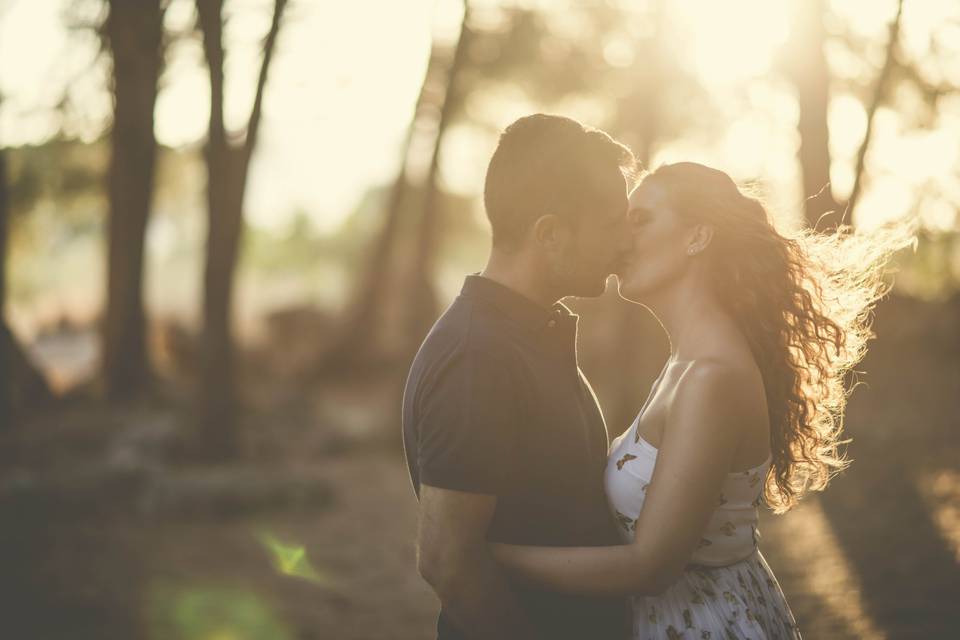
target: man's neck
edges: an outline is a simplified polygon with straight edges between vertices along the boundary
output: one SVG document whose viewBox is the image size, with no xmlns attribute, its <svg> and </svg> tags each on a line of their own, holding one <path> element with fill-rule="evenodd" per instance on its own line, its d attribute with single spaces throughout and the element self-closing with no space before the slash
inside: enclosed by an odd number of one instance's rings
<svg viewBox="0 0 960 640">
<path fill-rule="evenodd" d="M 560 297 L 543 283 L 543 278 L 538 277 L 540 269 L 521 254 L 504 255 L 494 250 L 491 255 L 486 266 L 480 275 L 496 282 L 532 300 L 545 308 L 549 308 L 558 301 Z"/>
</svg>

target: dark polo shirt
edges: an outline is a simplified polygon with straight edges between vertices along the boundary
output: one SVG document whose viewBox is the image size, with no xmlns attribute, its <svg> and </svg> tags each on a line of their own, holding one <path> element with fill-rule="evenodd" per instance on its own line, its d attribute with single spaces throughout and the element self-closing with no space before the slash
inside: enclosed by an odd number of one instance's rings
<svg viewBox="0 0 960 640">
<path fill-rule="evenodd" d="M 620 544 L 605 498 L 603 479 L 609 437 L 594 395 L 576 360 L 577 316 L 559 303 L 549 310 L 487 277 L 468 275 L 461 293 L 433 327 L 412 363 L 403 398 L 403 443 L 412 484 L 418 496 L 421 482 L 438 488 L 497 495 L 497 506 L 487 534 L 489 541 L 544 546 L 597 546 Z M 620 639 L 626 636 L 626 611 L 624 598 L 590 598 L 557 594 L 516 584 L 514 588 L 525 610 L 550 639 Z M 438 621 L 438 639 L 449 640 L 463 638 L 442 609 Z"/>
</svg>

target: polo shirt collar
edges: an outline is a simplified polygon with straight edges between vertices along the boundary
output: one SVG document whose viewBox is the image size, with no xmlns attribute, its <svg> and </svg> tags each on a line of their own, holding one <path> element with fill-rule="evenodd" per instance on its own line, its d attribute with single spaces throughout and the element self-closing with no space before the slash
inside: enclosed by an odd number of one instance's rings
<svg viewBox="0 0 960 640">
<path fill-rule="evenodd" d="M 558 323 L 571 322 L 575 324 L 578 316 L 562 303 L 558 301 L 548 308 L 504 285 L 476 273 L 466 276 L 461 294 L 470 297 L 480 298 L 494 305 L 506 316 L 519 325 L 527 329 L 536 331 L 548 326 L 554 326 Z"/>
</svg>

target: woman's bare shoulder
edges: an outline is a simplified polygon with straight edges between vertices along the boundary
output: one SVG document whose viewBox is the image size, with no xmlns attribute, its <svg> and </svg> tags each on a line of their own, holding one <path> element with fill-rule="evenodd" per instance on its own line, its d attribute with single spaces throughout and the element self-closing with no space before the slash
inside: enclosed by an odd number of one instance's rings
<svg viewBox="0 0 960 640">
<path fill-rule="evenodd" d="M 698 412 L 713 412 L 739 421 L 759 415 L 755 405 L 764 401 L 762 377 L 754 364 L 741 358 L 710 355 L 687 361 L 677 380 L 671 404 L 671 409 L 682 408 L 675 405 L 691 405 L 697 408 Z"/>
</svg>

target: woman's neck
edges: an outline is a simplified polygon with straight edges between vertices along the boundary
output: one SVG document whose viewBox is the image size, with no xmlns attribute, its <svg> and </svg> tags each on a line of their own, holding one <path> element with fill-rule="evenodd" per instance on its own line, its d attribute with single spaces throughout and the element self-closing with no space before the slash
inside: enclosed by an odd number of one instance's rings
<svg viewBox="0 0 960 640">
<path fill-rule="evenodd" d="M 658 319 L 667 333 L 670 345 L 670 360 L 675 361 L 688 361 L 716 351 L 716 340 L 718 329 L 729 322 L 728 315 L 701 279 L 690 279 L 664 291 L 662 296 L 646 304 Z"/>
</svg>

